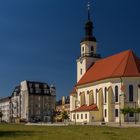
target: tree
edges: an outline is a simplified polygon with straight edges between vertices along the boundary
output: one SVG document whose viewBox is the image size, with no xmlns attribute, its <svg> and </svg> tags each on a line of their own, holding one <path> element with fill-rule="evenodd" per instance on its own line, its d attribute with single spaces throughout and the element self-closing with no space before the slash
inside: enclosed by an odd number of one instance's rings
<svg viewBox="0 0 140 140">
<path fill-rule="evenodd" d="M 127 115 L 127 122 L 129 122 L 129 118 L 128 114 L 131 113 L 136 113 L 136 109 L 134 108 L 126 107 L 128 108 L 121 109 L 121 112 L 124 116 Z"/>
<path fill-rule="evenodd" d="M 69 119 L 69 116 L 67 112 L 65 111 L 63 111 L 62 114 L 62 119 L 63 121 Z"/>
<path fill-rule="evenodd" d="M 123 109 L 121 109 L 121 113 L 125 116 L 127 113 L 127 109 L 125 108 Z"/>
<path fill-rule="evenodd" d="M 3 114 L 1 110 L 0 112 L 0 122 L 2 122 L 2 118 Z"/>
<path fill-rule="evenodd" d="M 137 108 L 136 110 L 136 114 L 137 112 L 139 116 L 140 112 L 140 108 Z"/>
<path fill-rule="evenodd" d="M 140 108 L 137 108 L 136 111 L 136 113 L 140 113 Z"/>
</svg>

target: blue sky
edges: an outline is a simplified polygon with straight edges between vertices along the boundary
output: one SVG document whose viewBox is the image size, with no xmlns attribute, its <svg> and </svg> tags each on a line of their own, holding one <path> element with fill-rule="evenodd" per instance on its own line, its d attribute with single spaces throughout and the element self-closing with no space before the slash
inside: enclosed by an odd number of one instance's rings
<svg viewBox="0 0 140 140">
<path fill-rule="evenodd" d="M 76 59 L 80 53 L 80 41 L 84 36 L 84 25 L 87 19 L 86 6 L 86 0 L 12 0 L 0 0 L 0 63 L 1 67 L 0 72 L 0 97 L 2 97 L 10 95 L 16 85 L 20 83 L 23 80 L 31 80 L 47 82 L 49 84 L 55 84 L 57 91 L 57 98 L 59 98 L 63 95 L 68 95 L 76 81 Z M 117 53 L 124 50 L 130 49 L 134 50 L 137 55 L 140 56 L 140 0 L 94 0 L 91 13 L 95 28 L 94 33 L 98 41 L 98 52 L 104 57 Z"/>
</svg>

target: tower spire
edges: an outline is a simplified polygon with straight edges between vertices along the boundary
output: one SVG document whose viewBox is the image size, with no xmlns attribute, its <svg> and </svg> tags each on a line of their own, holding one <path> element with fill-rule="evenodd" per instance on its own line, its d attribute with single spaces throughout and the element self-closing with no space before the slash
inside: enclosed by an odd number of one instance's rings
<svg viewBox="0 0 140 140">
<path fill-rule="evenodd" d="M 83 38 L 81 42 L 86 41 L 92 41 L 96 42 L 96 39 L 93 35 L 93 30 L 94 28 L 93 23 L 91 19 L 91 13 L 90 15 L 91 11 L 91 0 L 87 0 L 87 5 L 88 19 L 85 25 L 85 35 L 84 40 Z"/>
<path fill-rule="evenodd" d="M 97 53 L 97 42 L 95 37 L 93 33 L 94 26 L 93 25 L 91 14 L 91 2 L 93 1 L 89 0 L 86 0 L 87 3 L 85 4 L 86 10 L 86 17 L 87 15 L 85 26 L 85 35 L 83 39 L 82 39 L 80 43 L 81 47 L 81 54 L 79 58 L 77 60 L 77 82 L 79 81 L 89 68 L 94 63 L 99 59 L 102 57 L 98 54 Z"/>
<path fill-rule="evenodd" d="M 90 22 L 90 10 L 91 4 L 90 6 L 90 1 L 88 0 L 87 6 L 88 14 L 88 19 Z"/>
</svg>

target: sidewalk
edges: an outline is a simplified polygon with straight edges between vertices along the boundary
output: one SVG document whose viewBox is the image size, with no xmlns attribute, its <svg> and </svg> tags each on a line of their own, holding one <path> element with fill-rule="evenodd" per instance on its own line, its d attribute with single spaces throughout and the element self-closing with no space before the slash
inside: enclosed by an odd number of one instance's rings
<svg viewBox="0 0 140 140">
<path fill-rule="evenodd" d="M 120 128 L 135 127 L 140 127 L 140 123 L 136 123 L 136 124 L 133 122 L 131 122 L 127 123 L 129 122 L 121 123 L 121 126 L 119 123 L 111 122 L 104 123 L 100 122 L 93 122 L 91 123 L 84 124 L 80 123 L 75 124 L 78 125 L 84 125 L 82 126 L 86 125 L 95 126 L 99 126 L 104 127 L 102 126 L 116 127 Z M 28 123 L 24 125 L 29 125 L 44 126 L 62 126 L 75 125 L 74 123 L 47 123 L 42 122 L 38 123 Z"/>
<path fill-rule="evenodd" d="M 43 126 L 66 126 L 70 124 L 62 123 L 47 123 L 41 122 L 39 123 L 28 123 L 24 125 L 30 125 Z"/>
<path fill-rule="evenodd" d="M 138 121 L 135 125 L 135 122 L 129 122 L 121 123 L 121 125 L 118 123 L 113 122 L 109 122 L 102 124 L 100 123 L 102 122 L 92 122 L 94 123 L 90 123 L 86 125 L 100 126 L 104 126 L 117 127 L 123 128 L 128 127 L 140 127 L 140 123 Z"/>
</svg>

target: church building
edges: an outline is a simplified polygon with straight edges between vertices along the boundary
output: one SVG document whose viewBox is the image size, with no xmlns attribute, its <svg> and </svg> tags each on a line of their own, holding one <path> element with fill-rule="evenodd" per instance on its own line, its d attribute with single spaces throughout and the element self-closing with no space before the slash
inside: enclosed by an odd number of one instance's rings
<svg viewBox="0 0 140 140">
<path fill-rule="evenodd" d="M 81 123 L 88 122 L 86 123 L 95 122 L 102 122 L 100 121 L 109 122 L 126 122 L 129 118 L 129 121 L 140 121 L 140 114 L 132 112 L 125 115 L 121 112 L 122 109 L 127 108 L 140 108 L 140 59 L 135 55 L 133 51 L 129 50 L 124 51 L 119 53 L 105 58 L 101 58 L 101 57 L 97 52 L 97 42 L 95 37 L 93 34 L 93 30 L 94 28 L 93 23 L 90 17 L 90 8 L 88 5 L 88 20 L 85 25 L 85 36 L 80 43 L 81 50 L 81 54 L 77 61 L 77 82 L 74 87 L 70 95 L 70 120 L 76 123 Z"/>
</svg>

